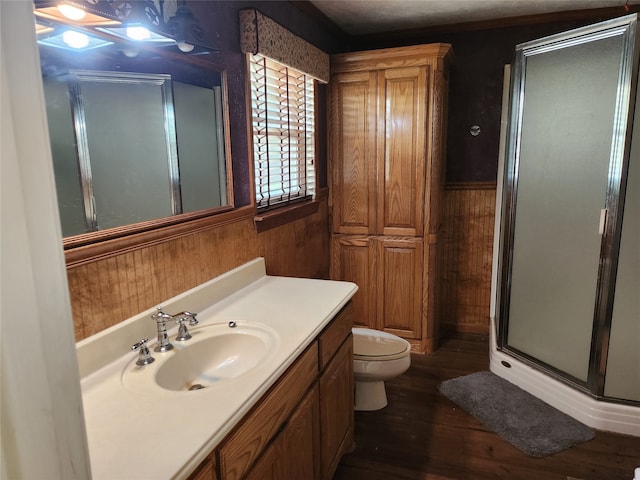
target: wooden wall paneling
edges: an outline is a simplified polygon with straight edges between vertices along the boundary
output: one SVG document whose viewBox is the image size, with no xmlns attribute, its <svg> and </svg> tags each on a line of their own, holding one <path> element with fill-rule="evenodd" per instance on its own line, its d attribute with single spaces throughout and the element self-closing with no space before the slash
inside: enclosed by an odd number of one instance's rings
<svg viewBox="0 0 640 480">
<path fill-rule="evenodd" d="M 138 289 L 137 280 L 137 275 L 134 252 L 130 251 L 123 255 L 116 257 L 116 268 L 112 273 L 113 276 L 118 271 L 122 272 L 124 281 L 120 283 L 120 315 L 125 315 L 129 312 L 139 312 L 139 298 L 137 294 Z M 115 307 L 113 313 L 118 311 Z"/>
<path fill-rule="evenodd" d="M 83 283 L 80 288 L 81 288 L 82 311 L 87 315 L 86 319 L 87 321 L 84 325 L 84 334 L 88 336 L 108 327 L 103 318 L 104 310 L 102 303 L 102 295 L 111 292 L 111 287 L 107 285 L 109 292 L 102 292 L 103 288 L 98 282 L 100 278 L 101 271 L 97 262 L 88 266 L 82 277 Z M 104 272 L 108 275 L 108 270 L 101 270 Z"/>
<path fill-rule="evenodd" d="M 86 337 L 85 332 L 85 326 L 82 320 L 88 316 L 84 311 L 85 305 L 81 300 L 82 298 L 82 292 L 84 283 L 82 277 L 85 272 L 75 269 L 67 272 L 69 293 L 71 302 L 74 327 L 74 335 L 76 339 L 81 339 Z"/>
<path fill-rule="evenodd" d="M 437 347 L 437 341 L 439 337 L 441 313 L 440 302 L 439 261 L 443 247 L 438 242 L 438 236 L 434 234 L 430 234 L 427 241 L 424 246 L 424 262 L 422 302 L 422 323 L 424 330 L 422 337 L 421 347 L 424 353 L 432 353 Z"/>
<path fill-rule="evenodd" d="M 489 316 L 494 214 L 495 214 L 495 184 L 470 183 L 449 185 L 445 191 L 444 200 L 441 261 L 439 265 L 440 273 L 440 299 L 441 317 L 444 328 L 461 332 L 489 334 Z"/>
<path fill-rule="evenodd" d="M 259 256 L 265 256 L 268 274 L 275 275 L 327 278 L 329 270 L 329 239 L 327 198 L 325 193 L 320 195 L 320 206 L 317 213 L 257 235 L 252 218 L 246 218 L 219 226 L 197 231 L 192 234 L 135 249 L 113 256 L 75 265 L 67 269 L 76 340 L 83 339 L 196 286 Z"/>
<path fill-rule="evenodd" d="M 142 311 L 144 308 L 144 304 L 142 299 L 149 298 L 155 298 L 153 295 L 153 290 L 154 286 L 152 281 L 151 272 L 151 264 L 149 260 L 148 249 L 134 251 L 134 257 L 136 276 L 136 280 L 135 284 L 136 288 L 136 295 L 138 298 L 138 311 Z"/>
<path fill-rule="evenodd" d="M 329 244 L 327 190 L 318 193 L 319 209 L 314 214 L 276 228 L 258 234 L 258 245 L 259 255 L 265 257 L 268 274 L 275 275 L 293 276 L 309 278 L 329 278 Z"/>
<path fill-rule="evenodd" d="M 176 242 L 183 241 L 183 239 L 179 239 L 171 242 L 167 242 L 155 245 L 151 249 L 154 265 L 154 273 L 152 278 L 154 282 L 159 288 L 159 299 L 171 298 L 171 292 L 175 291 L 174 286 L 173 277 L 167 273 L 171 270 L 172 257 L 171 259 L 169 244 Z M 145 299 L 148 301 L 152 299 Z"/>
<path fill-rule="evenodd" d="M 430 125 L 431 129 L 428 135 L 428 146 L 427 150 L 428 160 L 427 183 L 430 187 L 426 194 L 427 207 L 425 211 L 425 225 L 428 225 L 428 231 L 424 234 L 440 234 L 442 224 L 444 185 L 445 187 L 447 131 L 448 119 L 449 71 L 440 59 L 436 64 L 433 74 L 430 79 L 432 93 L 428 100 L 431 121 Z M 434 158 L 441 161 L 433 161 Z"/>
<path fill-rule="evenodd" d="M 189 261 L 193 268 L 184 268 L 183 271 L 185 285 L 195 286 L 202 282 L 199 281 L 200 274 L 197 267 L 200 263 L 200 251 L 196 248 L 197 242 L 197 235 L 192 235 L 186 237 L 183 243 L 184 247 L 189 253 Z"/>
<path fill-rule="evenodd" d="M 217 265 L 219 262 L 218 256 L 212 250 L 212 245 L 219 244 L 216 240 L 216 231 L 201 231 L 196 236 L 196 248 L 199 252 L 200 262 L 197 267 L 199 278 L 200 280 L 208 276 L 209 272 L 213 272 L 218 269 Z M 231 228 L 230 226 L 226 228 Z"/>
<path fill-rule="evenodd" d="M 102 289 L 107 293 L 109 285 L 114 289 L 114 295 L 102 295 L 105 324 L 111 325 L 112 319 L 117 318 L 126 317 L 127 313 L 133 310 L 132 305 L 130 290 L 135 292 L 135 285 L 130 285 L 130 276 L 131 270 L 129 262 L 131 255 L 131 251 L 116 257 L 110 257 L 104 260 L 108 273 L 108 280 L 101 278 Z M 122 278 L 121 282 L 118 277 Z"/>
</svg>

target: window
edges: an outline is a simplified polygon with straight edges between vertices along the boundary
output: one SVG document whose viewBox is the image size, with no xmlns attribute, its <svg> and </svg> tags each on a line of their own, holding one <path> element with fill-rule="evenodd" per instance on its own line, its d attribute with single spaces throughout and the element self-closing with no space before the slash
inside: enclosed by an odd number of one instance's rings
<svg viewBox="0 0 640 480">
<path fill-rule="evenodd" d="M 312 198 L 315 192 L 315 154 L 314 131 L 315 123 L 314 100 L 314 79 L 307 75 L 261 55 L 249 55 L 251 86 L 253 142 L 256 192 L 256 201 L 258 209 L 266 209 L 286 205 L 296 201 Z"/>
</svg>

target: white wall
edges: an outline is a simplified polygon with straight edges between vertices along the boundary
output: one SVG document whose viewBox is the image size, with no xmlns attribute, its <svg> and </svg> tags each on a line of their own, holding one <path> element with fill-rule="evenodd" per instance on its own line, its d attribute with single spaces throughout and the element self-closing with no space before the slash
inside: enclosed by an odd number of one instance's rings
<svg viewBox="0 0 640 480">
<path fill-rule="evenodd" d="M 74 336 L 63 252 L 38 56 L 33 25 L 32 3 L 28 1 L 1 1 L 0 6 L 0 51 L 1 73 L 0 207 L 1 215 L 0 248 L 1 275 L 0 279 L 1 395 L 1 474 L 3 479 L 87 479 L 91 477 L 86 441 Z"/>
</svg>

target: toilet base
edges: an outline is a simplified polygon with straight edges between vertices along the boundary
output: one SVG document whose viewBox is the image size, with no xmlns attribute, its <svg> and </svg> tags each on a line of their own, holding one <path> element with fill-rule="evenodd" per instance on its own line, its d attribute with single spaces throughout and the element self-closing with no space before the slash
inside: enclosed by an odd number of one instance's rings
<svg viewBox="0 0 640 480">
<path fill-rule="evenodd" d="M 384 381 L 355 381 L 355 401 L 354 410 L 359 411 L 372 411 L 382 409 L 388 405 Z"/>
</svg>

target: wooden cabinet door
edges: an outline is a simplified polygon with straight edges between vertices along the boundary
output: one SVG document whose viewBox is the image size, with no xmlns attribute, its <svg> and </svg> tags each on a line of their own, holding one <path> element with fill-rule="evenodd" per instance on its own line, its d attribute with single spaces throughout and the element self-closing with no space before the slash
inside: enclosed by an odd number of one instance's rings
<svg viewBox="0 0 640 480">
<path fill-rule="evenodd" d="M 350 281 L 358 285 L 359 289 L 352 300 L 354 310 L 353 325 L 371 328 L 376 328 L 376 294 L 375 290 L 376 278 L 376 265 L 375 250 L 369 248 L 373 237 L 359 236 L 343 236 L 339 235 L 332 238 L 331 278 L 335 280 Z"/>
<path fill-rule="evenodd" d="M 215 459 L 215 455 L 213 454 L 201 463 L 191 475 L 189 475 L 188 480 L 217 480 Z"/>
<path fill-rule="evenodd" d="M 279 435 L 269 447 L 264 452 L 258 461 L 244 478 L 244 480 L 279 480 L 286 478 L 283 474 L 283 436 Z"/>
<path fill-rule="evenodd" d="M 352 334 L 349 335 L 319 378 L 320 397 L 320 421 L 322 426 L 320 450 L 321 464 L 321 479 L 328 480 L 332 478 L 343 454 L 353 446 L 353 433 L 354 419 L 353 415 L 354 395 L 353 370 L 353 347 Z"/>
<path fill-rule="evenodd" d="M 218 449 L 218 457 L 220 468 L 221 480 L 238 480 L 243 479 L 253 463 L 261 457 L 263 449 L 270 444 L 286 422 L 317 377 L 318 367 L 318 351 L 317 342 L 313 342 L 307 349 L 296 361 L 261 400 L 254 409 L 226 439 Z M 276 452 L 272 455 L 281 456 L 280 452 Z M 270 467 L 264 466 L 265 472 Z"/>
<path fill-rule="evenodd" d="M 376 155 L 376 72 L 357 72 L 336 75 L 331 81 L 329 153 L 331 157 L 333 204 L 333 233 L 366 234 L 375 233 L 376 201 L 375 183 L 377 174 Z"/>
<path fill-rule="evenodd" d="M 423 220 L 425 197 L 425 149 L 427 104 L 427 67 L 407 67 L 387 69 L 379 72 L 379 96 L 380 102 L 378 144 L 379 172 L 377 186 L 377 233 L 384 235 L 419 236 L 423 235 Z"/>
<path fill-rule="evenodd" d="M 244 480 L 320 480 L 320 464 L 317 459 L 320 449 L 319 388 L 316 384 L 307 394 L 293 413 L 286 425 L 264 452 L 257 462 L 247 475 Z"/>
<path fill-rule="evenodd" d="M 423 242 L 421 238 L 376 237 L 376 243 L 378 271 L 377 282 L 377 316 L 380 328 L 384 330 L 407 339 L 421 339 L 422 331 L 423 291 Z"/>
<path fill-rule="evenodd" d="M 282 434 L 284 442 L 283 446 L 284 458 L 283 470 L 284 474 L 283 479 L 292 480 L 320 480 L 320 464 L 319 460 L 320 444 L 319 390 L 317 384 L 303 400 L 291 418 Z"/>
</svg>

